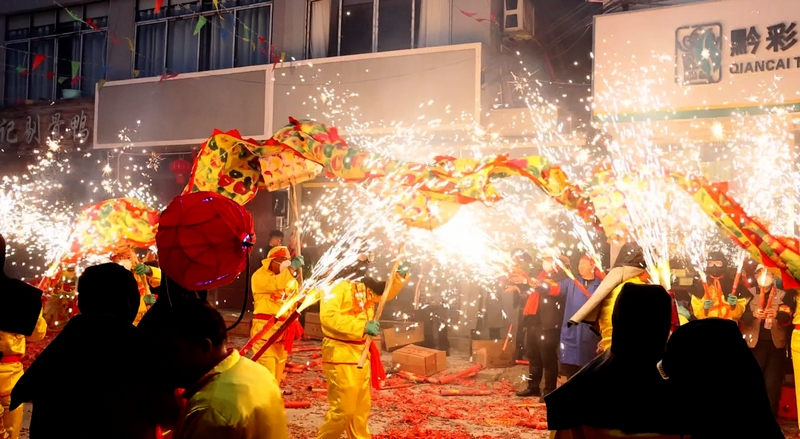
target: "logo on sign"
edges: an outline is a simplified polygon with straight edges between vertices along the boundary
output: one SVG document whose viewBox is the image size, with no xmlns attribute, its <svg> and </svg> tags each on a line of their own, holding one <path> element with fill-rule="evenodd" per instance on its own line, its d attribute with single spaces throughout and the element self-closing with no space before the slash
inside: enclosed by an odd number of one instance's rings
<svg viewBox="0 0 800 439">
<path fill-rule="evenodd" d="M 720 82 L 722 75 L 722 25 L 718 23 L 705 24 L 681 27 L 676 30 L 675 51 L 676 82 L 683 85 L 695 85 L 712 84 Z"/>
</svg>

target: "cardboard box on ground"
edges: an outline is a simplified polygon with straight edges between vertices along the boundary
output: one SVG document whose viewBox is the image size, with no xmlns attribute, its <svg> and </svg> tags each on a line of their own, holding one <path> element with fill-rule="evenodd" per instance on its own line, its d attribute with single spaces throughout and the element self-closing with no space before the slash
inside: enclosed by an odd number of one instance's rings
<svg viewBox="0 0 800 439">
<path fill-rule="evenodd" d="M 305 313 L 304 332 L 305 338 L 316 339 L 320 340 L 324 338 L 324 335 L 321 328 L 320 319 L 320 315 L 317 313 Z"/>
<path fill-rule="evenodd" d="M 399 366 L 399 370 L 413 373 L 418 375 L 429 376 L 447 370 L 447 359 L 446 352 L 422 347 L 414 345 L 409 345 L 396 350 L 392 354 L 392 362 L 395 367 Z"/>
<path fill-rule="evenodd" d="M 390 352 L 396 349 L 410 344 L 422 342 L 424 339 L 424 329 L 422 323 L 412 322 L 381 321 L 381 334 L 376 340 L 380 340 L 380 344 L 384 351 Z M 304 330 L 306 338 L 322 340 L 324 336 L 321 328 L 320 317 L 318 313 L 306 313 Z"/>
<path fill-rule="evenodd" d="M 500 368 L 511 367 L 516 364 L 515 358 L 515 344 L 511 340 L 506 346 L 505 352 L 503 348 L 506 340 L 473 340 L 471 347 L 472 362 L 481 365 L 485 368 Z"/>
<path fill-rule="evenodd" d="M 391 352 L 401 347 L 417 343 L 421 343 L 425 341 L 424 324 L 419 322 L 408 322 L 386 321 L 380 321 L 381 326 L 382 348 L 384 351 Z"/>
</svg>

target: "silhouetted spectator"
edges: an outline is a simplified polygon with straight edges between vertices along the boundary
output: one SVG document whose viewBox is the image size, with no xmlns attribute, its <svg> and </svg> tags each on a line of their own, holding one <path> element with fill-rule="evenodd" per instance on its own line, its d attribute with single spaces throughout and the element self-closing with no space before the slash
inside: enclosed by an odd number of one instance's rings
<svg viewBox="0 0 800 439">
<path fill-rule="evenodd" d="M 783 438 L 783 433 L 772 415 L 765 385 L 758 363 L 745 342 L 736 322 L 715 318 L 709 318 L 690 322 L 676 330 L 670 338 L 660 368 L 664 377 L 680 398 L 682 417 L 688 421 L 688 431 L 694 439 L 727 438 L 758 438 L 762 439 Z M 722 380 L 721 376 L 725 376 L 725 385 L 714 385 Z M 745 406 L 739 404 L 746 400 Z"/>
<path fill-rule="evenodd" d="M 632 284 L 623 285 L 612 314 L 613 331 L 611 348 L 590 362 L 562 386 L 546 397 L 548 425 L 551 430 L 570 430 L 585 426 L 611 430 L 619 430 L 627 434 L 642 433 L 681 433 L 676 421 L 676 408 L 666 381 L 662 379 L 657 366 L 663 354 L 672 322 L 672 302 L 670 296 L 661 286 Z"/>
<path fill-rule="evenodd" d="M 114 262 L 87 268 L 78 280 L 78 306 L 80 314 L 71 319 L 61 332 L 36 359 L 12 391 L 12 408 L 24 402 L 34 403 L 29 435 L 32 439 L 62 437 L 99 438 L 151 438 L 156 434 L 146 384 L 148 359 L 144 358 L 142 342 L 133 324 L 136 317 L 140 299 L 137 283 L 132 272 Z"/>
</svg>

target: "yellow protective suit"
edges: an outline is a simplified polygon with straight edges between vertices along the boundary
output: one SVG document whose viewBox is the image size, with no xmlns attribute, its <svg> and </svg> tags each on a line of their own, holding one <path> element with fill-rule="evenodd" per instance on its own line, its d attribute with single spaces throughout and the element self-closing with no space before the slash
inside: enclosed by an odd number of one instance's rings
<svg viewBox="0 0 800 439">
<path fill-rule="evenodd" d="M 15 411 L 9 411 L 12 389 L 23 374 L 23 365 L 20 361 L 4 362 L 0 358 L 0 438 L 18 439 L 23 417 L 23 406 L 18 407 Z M 40 312 L 33 334 L 29 337 L 17 334 L 0 331 L 0 350 L 7 361 L 13 356 L 23 356 L 25 353 L 26 341 L 35 342 L 41 341 L 46 334 L 47 324 Z"/>
<path fill-rule="evenodd" d="M 794 330 L 792 332 L 790 347 L 791 347 L 794 376 L 796 380 L 800 377 L 800 310 L 796 310 L 793 319 Z M 800 423 L 800 383 L 796 382 L 795 387 L 797 406 L 798 404 L 798 419 Z"/>
<path fill-rule="evenodd" d="M 601 335 L 600 347 L 604 351 L 610 350 L 612 342 L 612 335 L 613 331 L 612 318 L 614 306 L 623 286 L 628 283 L 643 284 L 646 282 L 641 281 L 639 277 L 633 277 L 621 283 L 613 289 L 611 293 L 604 299 L 600 306 L 597 322 L 598 322 Z"/>
<path fill-rule="evenodd" d="M 374 294 L 362 283 L 345 280 L 340 280 L 329 293 L 323 295 L 320 304 L 320 322 L 325 338 L 322 345 L 323 369 L 328 386 L 327 396 L 329 407 L 325 420 L 318 433 L 317 439 L 339 439 L 345 431 L 349 439 L 371 439 L 367 423 L 371 407 L 370 380 L 370 369 L 367 363 L 362 369 L 358 369 L 357 364 L 361 357 L 364 346 L 366 323 L 374 319 L 374 305 L 381 297 Z M 391 289 L 383 294 L 388 294 L 387 300 L 394 298 L 402 288 L 407 278 L 396 274 Z"/>
<path fill-rule="evenodd" d="M 299 286 L 290 269 L 285 269 L 276 275 L 269 268 L 273 258 L 267 258 L 262 261 L 262 266 L 252 276 L 251 282 L 254 301 L 254 315 L 250 333 L 251 337 L 258 333 L 272 316 L 278 313 L 285 299 L 294 293 Z M 266 352 L 258 359 L 258 363 L 266 367 L 273 375 L 279 384 L 281 384 L 288 355 L 282 342 L 283 337 L 268 348 Z M 271 330 L 253 345 L 253 352 L 258 352 L 263 346 L 274 330 Z M 298 305 L 294 305 L 289 311 L 293 311 Z M 275 325 L 275 331 L 280 326 Z"/>
<path fill-rule="evenodd" d="M 228 357 L 221 362 L 194 386 L 186 391 L 183 395 L 187 400 L 174 436 L 175 439 L 213 439 L 224 438 L 257 439 L 265 438 L 276 439 L 289 439 L 289 435 L 281 391 L 273 376 L 261 366 L 239 355 L 238 351 L 232 350 Z"/>
<path fill-rule="evenodd" d="M 691 300 L 692 309 L 694 316 L 698 319 L 703 319 L 711 317 L 727 319 L 737 321 L 743 314 L 747 304 L 747 298 L 739 298 L 733 310 L 726 300 L 726 295 L 721 291 L 720 282 L 716 279 L 709 285 L 705 286 L 705 295 L 701 298 L 692 295 Z M 712 308 L 705 310 L 704 303 L 706 299 L 713 300 Z"/>
<path fill-rule="evenodd" d="M 162 273 L 160 269 L 156 267 L 151 267 L 152 275 L 140 275 L 134 274 L 138 284 L 140 296 L 140 305 L 134 322 L 134 326 L 138 325 L 139 322 L 147 311 L 149 307 L 145 304 L 144 297 L 150 293 L 150 287 L 159 287 L 162 279 Z"/>
</svg>

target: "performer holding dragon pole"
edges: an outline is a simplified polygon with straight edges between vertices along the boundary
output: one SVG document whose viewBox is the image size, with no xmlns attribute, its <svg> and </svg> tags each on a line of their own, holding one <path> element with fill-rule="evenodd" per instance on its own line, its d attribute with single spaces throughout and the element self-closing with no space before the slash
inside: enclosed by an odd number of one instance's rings
<svg viewBox="0 0 800 439">
<path fill-rule="evenodd" d="M 156 267 L 152 267 L 141 262 L 133 249 L 129 246 L 125 246 L 110 256 L 111 261 L 119 264 L 133 272 L 137 281 L 139 287 L 140 301 L 139 309 L 133 325 L 137 325 L 147 311 L 149 307 L 155 303 L 155 296 L 151 294 L 150 287 L 159 287 L 162 279 L 162 274 L 160 269 Z"/>
<path fill-rule="evenodd" d="M 391 290 L 385 292 L 387 282 L 379 282 L 366 275 L 366 270 L 374 258 L 371 252 L 359 254 L 358 260 L 340 273 L 337 281 L 330 292 L 323 293 L 320 304 L 320 320 L 324 336 L 322 351 L 323 370 L 328 386 L 328 400 L 329 408 L 323 424 L 317 434 L 317 439 L 340 439 L 344 431 L 350 439 L 371 439 L 367 423 L 371 407 L 370 383 L 377 389 L 380 385 L 380 380 L 386 378 L 380 357 L 380 353 L 374 343 L 370 346 L 369 367 L 357 368 L 363 350 L 366 335 L 378 336 L 380 327 L 379 322 L 374 321 L 374 304 L 379 301 L 382 294 L 388 294 L 387 300 L 395 298 L 407 280 L 408 267 L 407 263 L 402 264 L 391 283 Z"/>
<path fill-rule="evenodd" d="M 745 312 L 748 294 L 739 294 L 733 290 L 735 273 L 732 273 L 727 264 L 727 260 L 722 252 L 710 252 L 706 270 L 707 280 L 694 286 L 691 303 L 694 316 L 698 319 L 714 317 L 732 320 L 739 320 Z"/>
<path fill-rule="evenodd" d="M 285 300 L 297 291 L 298 283 L 292 270 L 301 268 L 304 262 L 302 256 L 297 256 L 291 260 L 289 249 L 284 246 L 276 246 L 271 248 L 259 269 L 252 275 L 252 286 L 254 305 L 254 315 L 250 335 L 252 337 L 259 333 L 262 329 L 280 310 Z M 299 321 L 294 320 L 286 332 L 276 343 L 272 344 L 258 360 L 258 363 L 264 365 L 275 376 L 277 383 L 281 383 L 288 355 L 291 351 L 294 341 L 300 338 L 303 333 L 303 329 Z M 253 345 L 254 351 L 258 352 L 269 337 L 265 336 Z M 284 316 L 278 319 L 279 323 L 285 321 L 297 305 Z"/>
<path fill-rule="evenodd" d="M 0 308 L 0 438 L 18 439 L 23 419 L 23 410 L 21 406 L 14 411 L 9 410 L 12 390 L 23 374 L 23 367 L 21 360 L 25 353 L 26 341 L 36 342 L 43 339 L 47 330 L 47 324 L 42 315 L 42 291 L 19 280 L 9 278 L 4 271 L 6 244 L 4 239 L 0 234 L 0 294 L 4 303 Z"/>
</svg>

